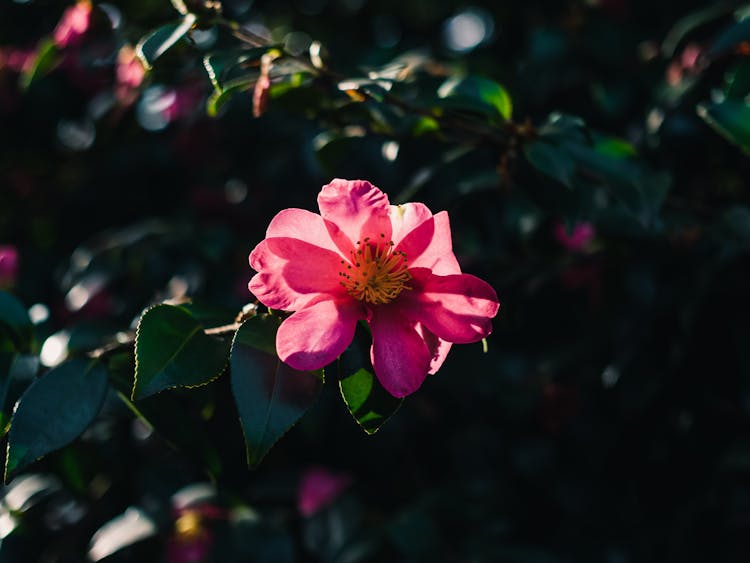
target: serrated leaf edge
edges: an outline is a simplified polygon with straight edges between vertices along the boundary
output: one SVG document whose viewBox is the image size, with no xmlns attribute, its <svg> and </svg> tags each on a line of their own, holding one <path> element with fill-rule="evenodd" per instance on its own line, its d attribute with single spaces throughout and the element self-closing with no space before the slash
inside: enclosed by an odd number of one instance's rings
<svg viewBox="0 0 750 563">
<path fill-rule="evenodd" d="M 158 303 L 144 310 L 140 317 L 136 328 L 134 350 L 134 378 L 130 396 L 131 401 L 141 400 L 168 390 L 179 388 L 185 388 L 190 389 L 203 387 L 215 381 L 225 373 L 229 364 L 229 360 L 231 353 L 231 345 L 230 351 L 225 360 L 223 367 L 211 378 L 201 383 L 185 385 L 176 384 L 167 386 L 156 392 L 136 399 L 135 396 L 138 380 L 139 367 L 138 354 L 138 347 L 140 328 L 144 318 L 149 312 L 158 307 L 164 306 L 171 307 L 176 307 L 167 303 Z M 198 323 L 202 331 L 205 329 L 202 323 Z M 232 342 L 234 342 L 234 336 Z"/>
</svg>

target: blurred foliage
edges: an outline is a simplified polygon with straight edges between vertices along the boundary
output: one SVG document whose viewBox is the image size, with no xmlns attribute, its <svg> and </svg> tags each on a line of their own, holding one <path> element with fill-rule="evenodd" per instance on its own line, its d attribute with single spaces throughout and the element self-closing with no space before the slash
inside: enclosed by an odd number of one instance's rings
<svg viewBox="0 0 750 563">
<path fill-rule="evenodd" d="M 492 2 L 357 0 L 124 0 L 75 6 L 52 0 L 7 0 L 0 5 L 0 304 L 0 424 L 6 444 L 6 484 L 0 504 L 0 562 L 147 561 L 501 561 L 509 563 L 745 562 L 750 554 L 750 257 L 750 5 L 742 2 L 607 0 Z M 368 178 L 397 202 L 419 201 L 450 212 L 455 249 L 464 270 L 491 282 L 503 303 L 488 345 L 455 346 L 444 367 L 403 403 L 381 394 L 357 341 L 326 374 L 292 374 L 272 356 L 276 317 L 249 307 L 247 253 L 262 239 L 270 218 L 283 207 L 313 208 L 318 189 L 332 177 Z M 320 465 L 351 474 L 351 485 L 311 515 L 299 514 L 298 483 L 309 468 Z"/>
</svg>

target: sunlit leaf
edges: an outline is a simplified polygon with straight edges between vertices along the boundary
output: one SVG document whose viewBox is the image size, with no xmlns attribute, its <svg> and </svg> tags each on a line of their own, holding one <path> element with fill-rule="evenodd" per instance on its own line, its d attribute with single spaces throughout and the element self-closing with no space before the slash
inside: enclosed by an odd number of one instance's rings
<svg viewBox="0 0 750 563">
<path fill-rule="evenodd" d="M 470 76 L 463 78 L 451 78 L 442 84 L 438 91 L 438 95 L 441 99 L 451 102 L 451 106 L 469 111 L 482 111 L 486 108 L 493 108 L 505 121 L 512 117 L 512 103 L 509 93 L 499 84 L 486 78 L 475 76 Z"/>
<path fill-rule="evenodd" d="M 136 47 L 136 53 L 147 69 L 151 68 L 155 60 L 157 59 L 184 37 L 192 28 L 196 21 L 197 17 L 193 13 L 188 13 L 180 21 L 160 27 L 142 38 L 138 43 Z"/>
<path fill-rule="evenodd" d="M 340 381 L 339 386 L 342 397 L 350 413 L 367 434 L 374 434 L 398 410 L 403 403 L 403 399 L 395 398 L 386 391 L 374 375 L 370 357 L 370 336 L 364 326 L 359 326 L 352 343 L 341 356 L 338 363 Z"/>
<path fill-rule="evenodd" d="M 244 322 L 236 334 L 231 351 L 231 383 L 245 438 L 248 465 L 252 467 L 257 466 L 275 443 L 282 436 L 295 424 L 316 400 L 323 384 L 323 371 L 316 372 L 303 372 L 295 370 L 280 361 L 275 352 L 275 335 L 278 328 L 278 320 L 273 317 L 259 315 Z"/>
<path fill-rule="evenodd" d="M 228 341 L 205 334 L 203 325 L 184 308 L 163 304 L 154 307 L 145 312 L 140 319 L 136 336 L 135 349 L 136 360 L 135 379 L 132 394 L 134 400 L 141 399 L 169 388 L 181 386 L 191 387 L 206 384 L 220 375 L 226 366 L 229 347 Z"/>
<path fill-rule="evenodd" d="M 157 526 L 149 515 L 141 509 L 131 506 L 122 514 L 114 518 L 99 528 L 91 539 L 88 554 L 88 560 L 95 562 L 104 559 L 126 548 L 153 536 L 157 534 Z"/>
<path fill-rule="evenodd" d="M 222 91 L 216 91 L 207 99 L 207 114 L 211 117 L 216 117 L 221 109 L 236 93 L 248 90 L 255 84 L 256 76 L 250 77 L 240 78 L 227 83 Z"/>
<path fill-rule="evenodd" d="M 271 47 L 260 47 L 247 50 L 211 53 L 203 57 L 203 63 L 212 84 L 218 93 L 226 89 L 228 81 L 236 77 L 231 76 L 232 72 L 238 69 L 241 70 L 250 63 L 255 61 L 259 61 L 263 54 L 268 51 Z"/>
<path fill-rule="evenodd" d="M 96 361 L 73 360 L 65 363 L 47 373 L 35 381 L 20 398 L 12 418 L 8 441 L 7 457 L 5 467 L 5 481 L 37 459 L 68 444 L 82 433 L 98 414 L 108 389 L 107 373 L 104 367 Z"/>
<path fill-rule="evenodd" d="M 697 110 L 698 114 L 702 118 L 721 135 L 731 142 L 737 145 L 746 152 L 750 153 L 750 104 L 740 101 L 729 100 L 719 103 L 700 105 Z"/>
<path fill-rule="evenodd" d="M 618 158 L 624 158 L 636 156 L 636 151 L 632 144 L 622 139 L 611 137 L 605 137 L 596 140 L 594 144 L 594 150 L 599 153 Z"/>
<path fill-rule="evenodd" d="M 23 89 L 27 88 L 34 82 L 45 75 L 57 65 L 59 59 L 57 46 L 52 39 L 46 38 L 38 44 L 34 62 L 28 69 L 25 68 L 20 78 L 20 84 Z"/>
<path fill-rule="evenodd" d="M 374 434 L 396 412 L 404 400 L 395 398 L 385 391 L 371 372 L 366 369 L 362 368 L 351 375 L 340 380 L 339 384 L 342 397 L 349 411 L 359 425 L 369 434 Z"/>
</svg>

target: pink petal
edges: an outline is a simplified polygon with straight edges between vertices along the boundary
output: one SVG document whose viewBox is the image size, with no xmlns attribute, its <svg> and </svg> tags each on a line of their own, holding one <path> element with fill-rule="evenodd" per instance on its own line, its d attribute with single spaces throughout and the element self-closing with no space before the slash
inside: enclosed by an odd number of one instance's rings
<svg viewBox="0 0 750 563">
<path fill-rule="evenodd" d="M 393 396 L 399 398 L 409 395 L 420 387 L 431 368 L 432 353 L 417 330 L 414 322 L 409 320 L 401 315 L 398 308 L 394 306 L 381 306 L 373 309 L 370 322 L 373 340 L 371 351 L 371 359 L 375 374 L 382 385 Z"/>
<path fill-rule="evenodd" d="M 337 252 L 337 248 L 334 244 L 329 234 L 324 221 L 320 215 L 301 209 L 290 208 L 279 212 L 272 220 L 266 232 L 266 238 L 278 238 L 283 237 L 301 240 L 319 247 Z"/>
<path fill-rule="evenodd" d="M 308 517 L 334 502 L 351 483 L 352 479 L 348 473 L 335 473 L 321 467 L 314 467 L 307 470 L 303 475 L 300 481 L 298 493 L 298 509 L 302 515 Z"/>
<path fill-rule="evenodd" d="M 292 311 L 300 309 L 320 294 L 344 295 L 346 291 L 340 286 L 338 274 L 341 266 L 341 258 L 337 253 L 294 238 L 268 238 L 258 244 L 249 257 L 251 267 L 259 272 L 251 280 L 248 287 L 261 303 L 271 308 Z"/>
<path fill-rule="evenodd" d="M 348 298 L 337 301 L 326 299 L 307 306 L 293 314 L 282 323 L 277 333 L 276 345 L 279 358 L 294 369 L 305 371 L 320 369 L 333 361 L 346 349 L 353 339 L 357 321 L 365 317 L 365 312 L 360 302 Z"/>
<path fill-rule="evenodd" d="M 405 251 L 411 268 L 428 268 L 434 273 L 440 275 L 457 274 L 461 273 L 460 267 L 452 250 L 452 240 L 448 212 L 442 211 L 412 229 L 395 248 L 396 251 Z"/>
<path fill-rule="evenodd" d="M 456 274 L 445 276 L 432 275 L 426 268 L 410 269 L 413 290 L 402 293 L 397 301 L 405 316 L 421 323 L 429 330 L 441 339 L 454 343 L 465 343 L 476 342 L 489 335 L 492 330 L 491 320 L 499 310 L 498 298 L 493 288 L 484 281 L 469 274 Z"/>
<path fill-rule="evenodd" d="M 326 222 L 331 238 L 342 252 L 347 255 L 352 248 L 354 243 L 367 237 L 377 237 L 383 233 L 385 240 L 390 240 L 392 231 L 389 215 L 389 203 L 387 195 L 367 181 L 335 179 L 323 187 L 318 197 L 318 202 L 322 217 Z"/>
<path fill-rule="evenodd" d="M 416 329 L 424 340 L 432 356 L 430 365 L 429 374 L 433 374 L 437 372 L 444 362 L 453 344 L 439 338 L 421 324 L 417 322 Z"/>
<path fill-rule="evenodd" d="M 397 246 L 402 240 L 402 239 L 417 227 L 426 221 L 432 218 L 433 214 L 423 203 L 407 203 L 400 205 L 391 205 L 389 209 L 389 214 L 392 225 L 392 234 L 391 239 Z"/>
</svg>

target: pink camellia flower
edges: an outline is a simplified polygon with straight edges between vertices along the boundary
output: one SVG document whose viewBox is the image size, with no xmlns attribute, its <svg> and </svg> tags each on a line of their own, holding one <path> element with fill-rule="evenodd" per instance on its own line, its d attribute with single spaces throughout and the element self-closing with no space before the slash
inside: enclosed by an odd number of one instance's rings
<svg viewBox="0 0 750 563">
<path fill-rule="evenodd" d="M 276 337 L 277 352 L 282 361 L 299 370 L 316 370 L 335 360 L 352 342 L 357 322 L 366 319 L 372 334 L 371 359 L 375 374 L 385 389 L 395 397 L 403 397 L 417 391 L 428 374 L 434 374 L 443 363 L 452 344 L 477 342 L 491 333 L 491 319 L 498 313 L 499 305 L 496 293 L 487 283 L 473 276 L 462 273 L 453 252 L 447 212 L 434 215 L 421 202 L 392 207 L 385 193 L 366 181 L 336 179 L 322 189 L 318 197 L 320 215 L 299 209 L 284 209 L 270 222 L 265 239 L 249 255 L 250 266 L 258 272 L 248 285 L 261 303 L 271 308 L 295 312 L 281 324 Z"/>
<path fill-rule="evenodd" d="M 13 246 L 7 245 L 0 245 L 0 288 L 14 286 L 17 278 L 19 266 L 19 257 L 17 249 Z"/>
<path fill-rule="evenodd" d="M 67 8 L 64 12 L 53 33 L 53 38 L 56 45 L 60 48 L 71 47 L 80 43 L 90 24 L 92 8 L 92 3 L 88 0 L 79 0 L 75 5 Z"/>
<path fill-rule="evenodd" d="M 583 251 L 593 239 L 595 235 L 595 230 L 592 224 L 587 222 L 583 222 L 575 225 L 571 232 L 568 230 L 563 223 L 556 223 L 554 230 L 554 234 L 557 241 L 565 248 L 571 251 L 576 252 Z"/>
<path fill-rule="evenodd" d="M 335 473 L 323 467 L 312 467 L 305 472 L 300 481 L 298 492 L 298 510 L 303 516 L 308 517 L 334 502 L 350 485 L 352 480 L 350 475 L 346 473 Z"/>
</svg>

